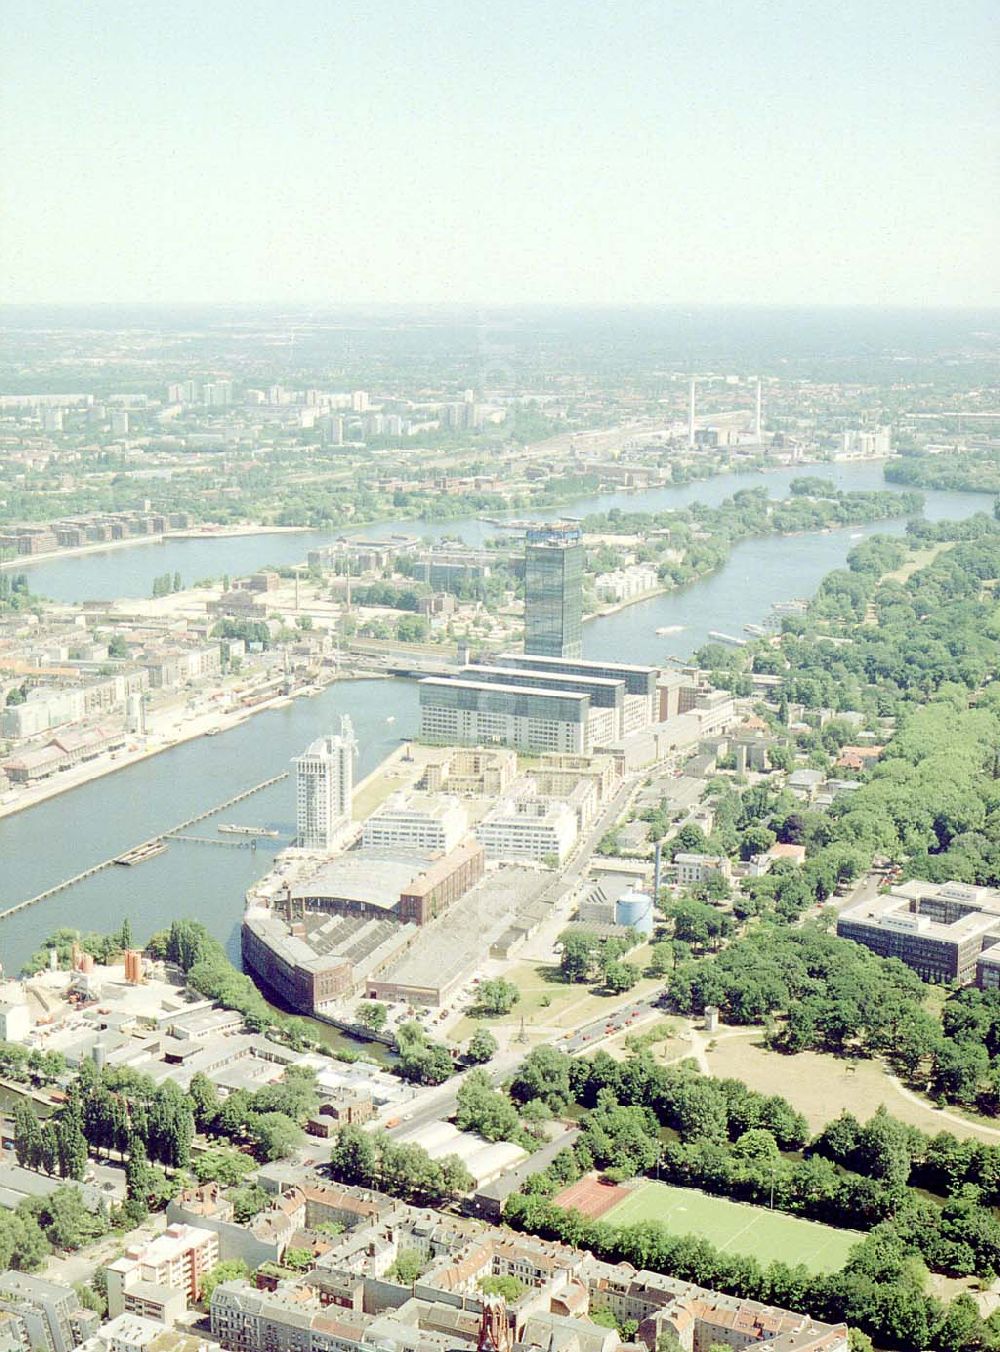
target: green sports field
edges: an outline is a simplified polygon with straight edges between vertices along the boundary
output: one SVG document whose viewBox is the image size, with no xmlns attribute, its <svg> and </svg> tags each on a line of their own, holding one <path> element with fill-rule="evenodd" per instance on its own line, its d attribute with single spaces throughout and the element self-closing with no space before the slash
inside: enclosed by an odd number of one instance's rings
<svg viewBox="0 0 1000 1352">
<path fill-rule="evenodd" d="M 652 1220 L 662 1221 L 674 1234 L 693 1234 L 708 1240 L 721 1250 L 753 1256 L 763 1264 L 779 1259 L 791 1264 L 802 1263 L 813 1273 L 833 1271 L 841 1268 L 851 1247 L 865 1237 L 860 1232 L 836 1228 L 767 1209 L 712 1196 L 699 1191 L 650 1181 L 629 1190 L 629 1195 L 601 1218 L 606 1224 L 623 1225 Z"/>
</svg>

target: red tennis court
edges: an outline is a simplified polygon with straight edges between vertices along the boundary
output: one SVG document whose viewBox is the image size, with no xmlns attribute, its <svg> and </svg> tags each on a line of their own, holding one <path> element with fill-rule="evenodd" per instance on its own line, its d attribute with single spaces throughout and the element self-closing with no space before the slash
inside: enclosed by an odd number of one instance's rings
<svg viewBox="0 0 1000 1352">
<path fill-rule="evenodd" d="M 605 1180 L 594 1174 L 589 1174 L 562 1190 L 553 1200 L 557 1206 L 566 1209 L 575 1209 L 581 1214 L 591 1219 L 599 1218 L 627 1197 L 627 1190 L 619 1185 Z"/>
</svg>

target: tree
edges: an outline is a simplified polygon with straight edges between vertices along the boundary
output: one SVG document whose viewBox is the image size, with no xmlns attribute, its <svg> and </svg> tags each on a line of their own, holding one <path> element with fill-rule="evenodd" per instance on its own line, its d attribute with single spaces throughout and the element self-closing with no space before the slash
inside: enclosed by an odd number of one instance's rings
<svg viewBox="0 0 1000 1352">
<path fill-rule="evenodd" d="M 193 1075 L 188 1087 L 188 1096 L 191 1101 L 196 1125 L 203 1130 L 211 1130 L 220 1106 L 220 1099 L 217 1087 L 204 1073 L 199 1071 Z"/>
<path fill-rule="evenodd" d="M 378 1032 L 384 1028 L 388 1020 L 388 1010 L 385 1005 L 377 1001 L 366 1001 L 359 1003 L 356 1012 L 356 1021 L 371 1031 Z"/>
<path fill-rule="evenodd" d="M 689 822 L 682 826 L 670 843 L 671 855 L 672 860 L 679 853 L 706 853 L 708 849 L 708 840 L 702 828 L 696 824 Z"/>
<path fill-rule="evenodd" d="M 443 1044 L 430 1042 L 423 1028 L 414 1021 L 398 1025 L 396 1032 L 396 1042 L 400 1058 L 400 1072 L 405 1078 L 427 1085 L 437 1085 L 448 1079 L 454 1070 L 451 1054 Z"/>
<path fill-rule="evenodd" d="M 129 1200 L 139 1204 L 145 1212 L 148 1207 L 153 1182 L 151 1168 L 142 1138 L 137 1135 L 130 1138 L 126 1166 L 126 1192 Z"/>
<path fill-rule="evenodd" d="M 74 1250 L 107 1232 L 107 1217 L 100 1213 L 91 1212 L 84 1203 L 79 1189 L 64 1185 L 44 1200 L 39 1211 L 38 1219 L 49 1241 L 58 1248 Z"/>
<path fill-rule="evenodd" d="M 561 1112 L 572 1099 L 570 1078 L 571 1058 L 554 1047 L 540 1046 L 532 1050 L 522 1063 L 515 1075 L 511 1088 L 512 1095 L 519 1103 L 540 1098 L 555 1113 Z"/>
<path fill-rule="evenodd" d="M 521 1280 L 514 1276 L 490 1276 L 480 1278 L 477 1284 L 481 1292 L 485 1295 L 500 1296 L 511 1305 L 523 1295 L 527 1288 Z"/>
<path fill-rule="evenodd" d="M 379 1156 L 374 1137 L 357 1126 L 347 1125 L 338 1130 L 331 1152 L 330 1166 L 333 1176 L 343 1182 L 364 1187 L 374 1187 L 379 1177 L 380 1164 Z"/>
<path fill-rule="evenodd" d="M 776 840 L 776 833 L 763 825 L 756 823 L 746 828 L 742 835 L 740 846 L 740 857 L 744 860 L 750 860 L 753 856 L 766 853 L 774 844 Z"/>
<path fill-rule="evenodd" d="M 472 1036 L 467 1046 L 465 1054 L 466 1059 L 475 1064 L 481 1064 L 490 1061 L 499 1048 L 496 1038 L 485 1028 L 478 1028 Z"/>
<path fill-rule="evenodd" d="M 671 1331 L 660 1335 L 657 1339 L 655 1352 L 685 1352 L 678 1338 Z"/>
<path fill-rule="evenodd" d="M 198 1182 L 214 1180 L 225 1188 L 238 1186 L 248 1174 L 254 1171 L 256 1167 L 255 1162 L 245 1154 L 237 1150 L 224 1148 L 214 1148 L 199 1154 L 192 1160 L 192 1169 Z"/>
<path fill-rule="evenodd" d="M 477 990 L 474 1011 L 476 1013 L 488 1016 L 501 1016 L 507 1014 L 520 999 L 520 993 L 516 985 L 502 978 L 496 978 L 490 980 L 482 981 Z"/>
<path fill-rule="evenodd" d="M 67 1106 L 56 1122 L 55 1128 L 58 1170 L 63 1178 L 82 1180 L 86 1171 L 88 1158 L 87 1144 L 82 1127 L 82 1116 L 78 1104 L 73 1103 Z"/>
<path fill-rule="evenodd" d="M 588 931 L 566 931 L 559 936 L 562 947 L 560 962 L 560 971 L 564 981 L 572 983 L 586 982 L 590 977 L 598 944 L 597 936 Z"/>
<path fill-rule="evenodd" d="M 58 1157 L 58 1140 L 55 1124 L 50 1120 L 41 1127 L 41 1138 L 39 1144 L 39 1162 L 38 1167 L 44 1172 L 51 1175 L 56 1172 Z"/>
<path fill-rule="evenodd" d="M 523 1132 L 515 1106 L 507 1095 L 494 1089 L 488 1074 L 484 1070 L 477 1069 L 470 1072 L 458 1090 L 455 1119 L 458 1129 L 475 1131 L 485 1139 L 491 1141 L 507 1140 L 518 1141 L 523 1137 Z"/>
<path fill-rule="evenodd" d="M 282 1259 L 282 1265 L 294 1271 L 305 1272 L 312 1268 L 314 1264 L 314 1255 L 310 1249 L 299 1247 L 291 1247 L 286 1250 Z"/>
<path fill-rule="evenodd" d="M 18 1165 L 36 1170 L 40 1166 L 42 1151 L 42 1128 L 36 1113 L 29 1100 L 19 1097 L 14 1106 L 14 1131 L 15 1153 Z"/>
<path fill-rule="evenodd" d="M 627 962 L 615 959 L 606 963 L 604 967 L 604 984 L 609 991 L 614 994 L 622 994 L 632 989 L 638 981 L 640 973 L 634 965 Z"/>
<path fill-rule="evenodd" d="M 650 954 L 649 973 L 654 976 L 663 976 L 670 972 L 674 964 L 674 957 L 672 945 L 669 941 L 660 941 L 651 945 Z"/>
<path fill-rule="evenodd" d="M 247 1127 L 256 1157 L 264 1162 L 290 1157 L 303 1140 L 303 1131 L 294 1120 L 282 1112 L 251 1113 Z"/>
<path fill-rule="evenodd" d="M 245 1280 L 249 1278 L 250 1271 L 245 1262 L 239 1259 L 229 1259 L 218 1263 L 205 1275 L 202 1282 L 201 1301 L 206 1307 L 210 1305 L 213 1292 L 219 1284 L 224 1282 Z"/>
<path fill-rule="evenodd" d="M 254 1184 L 233 1190 L 230 1195 L 234 1210 L 234 1219 L 237 1224 L 244 1224 L 271 1206 L 272 1198 L 261 1186 Z"/>
<path fill-rule="evenodd" d="M 171 1081 L 166 1081 L 155 1090 L 150 1109 L 150 1120 L 151 1128 L 147 1143 L 150 1156 L 171 1168 L 185 1167 L 189 1164 L 195 1128 L 191 1102 L 178 1085 Z"/>
<path fill-rule="evenodd" d="M 85 1283 L 74 1284 L 74 1289 L 82 1309 L 90 1310 L 99 1315 L 102 1321 L 106 1318 L 108 1307 L 106 1297 L 96 1290 L 94 1286 Z"/>
<path fill-rule="evenodd" d="M 419 1251 L 414 1249 L 402 1249 L 389 1272 L 402 1284 L 410 1287 L 420 1276 L 424 1269 L 424 1263 Z"/>
<path fill-rule="evenodd" d="M 581 1137 L 597 1166 L 614 1170 L 625 1179 L 652 1169 L 660 1155 L 659 1125 L 653 1112 L 648 1108 L 638 1105 L 624 1106 L 618 1103 L 612 1091 L 604 1089 L 598 1092 L 597 1106 L 585 1117 Z"/>
<path fill-rule="evenodd" d="M 265 1086 L 251 1095 L 251 1107 L 254 1112 L 280 1112 L 297 1122 L 302 1123 L 313 1113 L 318 1105 L 318 1096 L 315 1080 L 315 1071 L 308 1067 L 291 1066 L 287 1069 L 282 1080 Z"/>
</svg>

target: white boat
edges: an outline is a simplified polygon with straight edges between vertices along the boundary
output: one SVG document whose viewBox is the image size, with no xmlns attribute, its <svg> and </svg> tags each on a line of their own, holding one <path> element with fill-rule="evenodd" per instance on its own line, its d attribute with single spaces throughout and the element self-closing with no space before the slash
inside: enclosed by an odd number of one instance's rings
<svg viewBox="0 0 1000 1352">
<path fill-rule="evenodd" d="M 682 625 L 671 625 L 657 628 L 655 632 L 657 636 L 670 636 L 682 632 L 686 626 Z"/>
<path fill-rule="evenodd" d="M 391 724 L 395 722 L 395 716 L 389 715 L 385 720 L 387 724 Z"/>
</svg>

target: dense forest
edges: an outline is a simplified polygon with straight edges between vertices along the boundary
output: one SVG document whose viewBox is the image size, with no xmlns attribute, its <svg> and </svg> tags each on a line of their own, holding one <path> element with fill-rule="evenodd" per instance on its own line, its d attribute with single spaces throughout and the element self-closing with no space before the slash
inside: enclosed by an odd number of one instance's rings
<svg viewBox="0 0 1000 1352">
<path fill-rule="evenodd" d="M 983 449 L 945 454 L 912 453 L 893 460 L 885 466 L 884 476 L 888 481 L 910 485 L 919 488 L 974 491 L 1000 493 L 1000 452 L 994 446 Z"/>
</svg>

